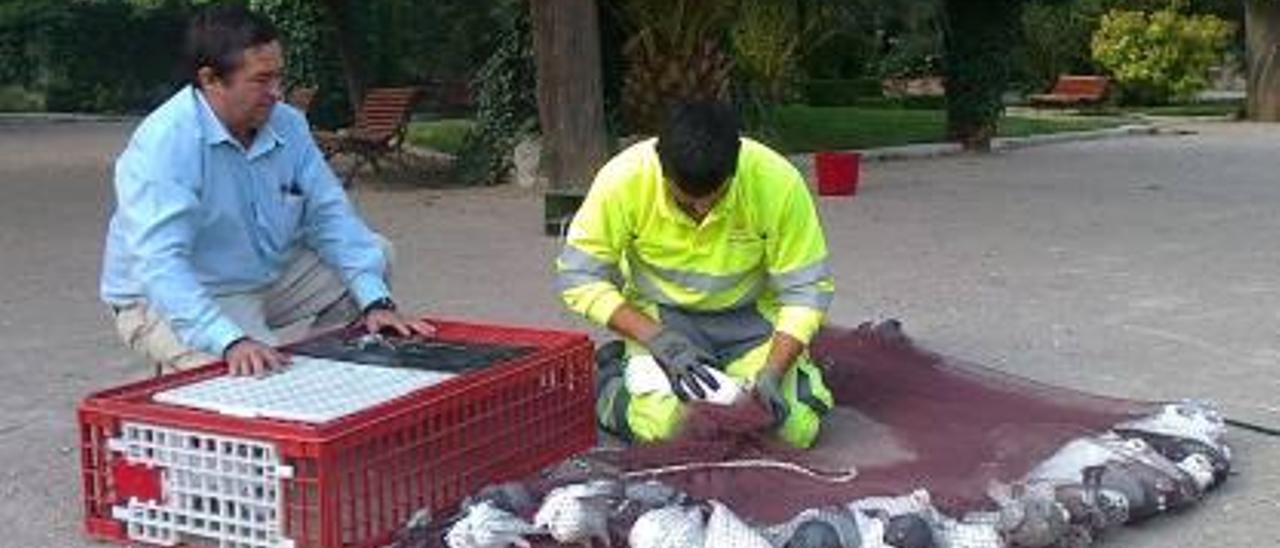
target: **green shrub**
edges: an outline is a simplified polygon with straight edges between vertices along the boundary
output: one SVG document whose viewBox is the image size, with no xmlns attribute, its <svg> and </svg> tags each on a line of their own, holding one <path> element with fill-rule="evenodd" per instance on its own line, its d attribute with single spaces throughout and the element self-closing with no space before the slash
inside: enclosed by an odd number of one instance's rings
<svg viewBox="0 0 1280 548">
<path fill-rule="evenodd" d="M 335 41 L 330 34 L 327 19 L 319 3 L 312 0 L 250 0 L 249 6 L 269 17 L 280 31 L 285 58 L 285 78 L 288 86 L 314 87 L 318 90 L 308 113 L 308 119 L 314 126 L 331 129 L 348 125 L 354 119 L 347 96 L 347 85 L 340 62 Z"/>
<path fill-rule="evenodd" d="M 476 94 L 476 121 L 474 130 L 468 133 L 459 153 L 456 172 L 461 180 L 469 184 L 493 184 L 499 182 L 512 165 L 512 152 L 517 143 L 525 136 L 538 131 L 538 117 L 536 87 L 536 73 L 532 49 L 532 28 L 528 10 L 523 2 L 510 2 L 507 22 L 498 41 L 497 48 L 476 74 L 472 84 Z"/>
<path fill-rule="evenodd" d="M 880 77 L 886 79 L 894 78 L 905 79 L 935 76 L 943 73 L 943 46 L 937 29 L 926 27 L 925 28 L 887 40 L 888 51 L 876 63 L 876 74 Z"/>
<path fill-rule="evenodd" d="M 41 94 L 30 91 L 21 86 L 13 85 L 0 86 L 0 112 L 36 112 L 45 110 L 44 98 Z"/>
<path fill-rule="evenodd" d="M 878 98 L 882 96 L 881 81 L 877 78 L 869 77 L 846 79 L 813 79 L 806 82 L 804 86 L 804 92 L 806 103 L 813 106 L 849 106 L 857 104 L 862 100 L 869 98 Z"/>
<path fill-rule="evenodd" d="M 150 7 L 134 6 L 124 1 L 61 3 L 46 14 L 38 48 L 42 52 L 40 84 L 47 97 L 47 109 L 58 111 L 121 112 L 144 112 L 159 104 L 178 87 L 183 76 L 177 70 L 180 59 L 179 46 L 190 10 L 188 5 L 178 1 L 159 2 Z"/>
<path fill-rule="evenodd" d="M 1023 40 L 1016 59 L 1020 82 L 1025 88 L 1033 92 L 1040 92 L 1049 89 L 1061 74 L 1092 73 L 1092 60 L 1090 56 L 1090 40 L 1099 22 L 1099 13 L 1093 9 L 1094 2 L 1030 2 L 1025 7 L 1022 20 L 1023 30 Z"/>
<path fill-rule="evenodd" d="M 1092 41 L 1093 58 L 1113 75 L 1120 88 L 1122 101 L 1126 103 L 1161 104 L 1173 99 L 1186 100 L 1209 86 L 1207 70 L 1221 59 L 1233 29 L 1229 23 L 1213 15 L 1184 15 L 1169 7 L 1152 13 L 1121 10 L 1114 10 L 1106 14 Z"/>
</svg>

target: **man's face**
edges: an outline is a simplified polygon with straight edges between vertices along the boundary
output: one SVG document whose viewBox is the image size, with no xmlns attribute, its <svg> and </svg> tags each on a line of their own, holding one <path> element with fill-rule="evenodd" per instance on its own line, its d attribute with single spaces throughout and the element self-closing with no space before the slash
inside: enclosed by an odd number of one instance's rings
<svg viewBox="0 0 1280 548">
<path fill-rule="evenodd" d="M 218 111 L 224 122 L 232 131 L 251 131 L 260 128 L 267 121 L 275 104 L 281 100 L 281 92 L 283 61 L 281 46 L 277 40 L 245 50 L 240 67 L 221 78 L 210 75 L 201 76 L 203 89 L 213 103 L 219 106 Z"/>
<path fill-rule="evenodd" d="M 726 193 L 729 184 L 723 182 L 718 189 L 710 194 L 700 197 L 693 196 L 681 189 L 679 185 L 668 179 L 666 184 L 675 203 L 696 222 L 701 222 L 710 212 Z"/>
</svg>

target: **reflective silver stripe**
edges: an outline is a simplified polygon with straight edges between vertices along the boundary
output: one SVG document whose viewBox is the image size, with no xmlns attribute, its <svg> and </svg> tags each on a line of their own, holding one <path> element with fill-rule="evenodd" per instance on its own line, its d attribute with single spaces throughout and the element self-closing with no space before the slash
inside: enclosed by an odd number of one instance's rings
<svg viewBox="0 0 1280 548">
<path fill-rule="evenodd" d="M 632 281 L 641 295 L 650 301 L 659 304 L 676 307 L 685 307 L 689 303 L 681 303 L 669 296 L 649 277 L 651 275 L 641 271 L 633 271 Z M 763 278 L 759 278 L 744 294 L 727 308 L 739 308 L 754 303 L 760 299 L 764 292 L 767 284 Z"/>
<path fill-rule="evenodd" d="M 827 310 L 834 298 L 834 293 L 828 290 L 824 290 L 817 284 L 832 277 L 829 264 L 825 259 L 808 266 L 782 274 L 772 275 L 769 280 L 778 293 L 778 301 L 784 305 L 804 306 L 821 310 Z"/>
<path fill-rule="evenodd" d="M 749 277 L 760 274 L 758 270 L 749 270 L 741 273 L 718 275 L 666 268 L 657 266 L 642 259 L 636 253 L 632 253 L 628 256 L 639 270 L 647 270 L 659 279 L 692 291 L 713 294 L 730 290 L 738 286 Z"/>
<path fill-rule="evenodd" d="M 639 293 L 647 299 L 655 303 L 673 306 L 681 306 L 675 300 L 667 296 L 649 277 L 646 273 L 633 271 L 633 275 L 632 280 Z"/>
<path fill-rule="evenodd" d="M 561 292 L 588 284 L 600 282 L 607 282 L 617 286 L 622 285 L 622 276 L 616 265 L 611 265 L 581 250 L 570 245 L 566 245 L 558 259 L 560 266 L 556 281 L 557 290 Z"/>
<path fill-rule="evenodd" d="M 574 289 L 595 283 L 606 282 L 611 283 L 615 288 L 621 285 L 609 279 L 601 279 L 598 275 L 584 273 L 575 271 L 564 271 L 557 274 L 555 281 L 555 288 L 558 294 Z"/>
<path fill-rule="evenodd" d="M 750 289 L 731 306 L 731 308 L 738 308 L 753 304 L 758 301 L 763 294 L 767 285 L 764 278 L 760 278 L 754 283 Z"/>
<path fill-rule="evenodd" d="M 824 259 L 809 266 L 784 273 L 771 275 L 770 279 L 773 285 L 781 292 L 791 288 L 815 284 L 825 279 L 830 279 L 832 275 L 829 263 Z"/>
<path fill-rule="evenodd" d="M 824 311 L 828 309 L 834 298 L 834 292 L 830 291 L 825 291 L 810 287 L 805 287 L 796 289 L 780 292 L 778 296 L 778 302 L 784 305 L 803 306 Z"/>
</svg>

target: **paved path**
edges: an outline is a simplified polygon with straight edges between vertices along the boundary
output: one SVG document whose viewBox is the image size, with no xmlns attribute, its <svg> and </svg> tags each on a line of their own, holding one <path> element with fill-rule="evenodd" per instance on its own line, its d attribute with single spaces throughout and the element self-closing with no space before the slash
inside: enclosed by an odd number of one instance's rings
<svg viewBox="0 0 1280 548">
<path fill-rule="evenodd" d="M 831 321 L 852 324 L 866 318 L 901 317 L 910 333 L 932 348 L 1054 383 L 1115 395 L 1146 398 L 1202 397 L 1218 400 L 1236 417 L 1280 425 L 1280 248 L 1275 242 L 1280 230 L 1280 126 L 1214 124 L 1197 126 L 1198 135 L 1143 137 L 1046 146 L 983 157 L 963 156 L 903 162 L 868 163 L 858 198 L 822 201 L 840 288 Z M 110 204 L 109 161 L 127 140 L 128 124 L 0 124 L 0 386 L 0 522 L 8 525 L 0 546 L 85 546 L 79 530 L 78 444 L 73 409 L 83 394 L 145 374 L 118 345 L 96 295 L 103 227 Z M 555 242 L 539 236 L 541 208 L 533 193 L 513 188 L 454 190 L 362 188 L 359 205 L 398 248 L 397 289 L 403 303 L 435 313 L 500 322 L 582 327 L 561 311 L 550 290 Z M 1197 509 L 1111 536 L 1104 547 L 1267 546 L 1280 544 L 1280 447 L 1275 440 L 1233 430 L 1241 474 Z"/>
</svg>

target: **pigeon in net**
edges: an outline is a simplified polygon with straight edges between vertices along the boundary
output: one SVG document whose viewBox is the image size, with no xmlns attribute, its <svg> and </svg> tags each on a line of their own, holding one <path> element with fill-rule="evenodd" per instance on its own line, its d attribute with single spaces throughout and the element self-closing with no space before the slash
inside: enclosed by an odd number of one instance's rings
<svg viewBox="0 0 1280 548">
<path fill-rule="evenodd" d="M 628 539 L 631 548 L 676 548 L 699 547 L 705 543 L 706 525 L 703 509 L 697 506 L 669 506 L 647 512 L 639 517 L 632 527 Z"/>
<path fill-rule="evenodd" d="M 467 509 L 464 517 L 450 528 L 445 538 L 448 548 L 506 548 L 512 546 L 523 548 L 530 548 L 531 544 L 523 537 L 539 533 L 538 529 L 526 521 L 496 507 L 492 502 L 484 501 Z"/>
<path fill-rule="evenodd" d="M 544 530 L 559 543 L 577 544 L 590 548 L 597 539 L 605 547 L 611 546 L 608 522 L 613 505 L 623 496 L 623 488 L 617 481 L 601 479 L 579 484 L 572 484 L 556 488 L 547 494 L 534 517 L 534 525 Z"/>
</svg>

